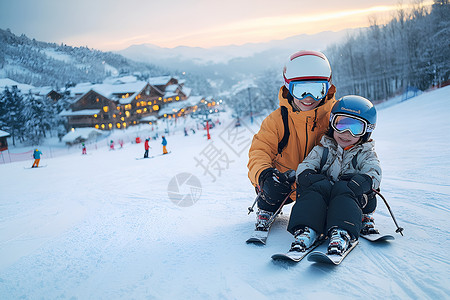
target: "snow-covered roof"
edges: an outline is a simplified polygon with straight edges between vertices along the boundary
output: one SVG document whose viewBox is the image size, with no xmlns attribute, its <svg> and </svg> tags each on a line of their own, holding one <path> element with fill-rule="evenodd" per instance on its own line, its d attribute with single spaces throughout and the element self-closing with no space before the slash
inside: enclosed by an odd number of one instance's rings
<svg viewBox="0 0 450 300">
<path fill-rule="evenodd" d="M 183 86 L 181 90 L 181 92 L 185 95 L 187 96 L 185 97 L 189 97 L 191 93 L 192 89 L 190 88 L 185 87 Z"/>
<path fill-rule="evenodd" d="M 61 116 L 91 116 L 95 114 L 99 114 L 100 113 L 100 109 L 87 109 L 83 110 L 74 111 L 70 110 L 64 110 L 58 114 Z"/>
<path fill-rule="evenodd" d="M 86 83 L 80 83 L 73 87 L 67 89 L 70 91 L 72 95 L 83 94 L 87 93 L 88 92 L 93 88 L 94 84 L 88 82 Z"/>
<path fill-rule="evenodd" d="M 0 86 L 1 90 L 5 89 L 5 87 L 11 88 L 13 86 L 17 86 L 17 87 L 23 94 L 27 93 L 31 90 L 35 88 L 34 86 L 17 82 L 8 78 L 0 78 Z"/>
<path fill-rule="evenodd" d="M 119 84 L 130 83 L 138 81 L 136 76 L 128 75 L 127 76 L 117 77 L 110 77 L 106 78 L 103 82 L 105 84 L 111 84 L 115 85 Z"/>
<path fill-rule="evenodd" d="M 167 98 L 174 97 L 178 96 L 178 94 L 173 92 L 167 92 L 164 94 L 164 98 Z"/>
<path fill-rule="evenodd" d="M 150 77 L 148 80 L 148 82 L 152 85 L 165 85 L 173 78 L 170 76 L 161 76 L 157 77 Z"/>
<path fill-rule="evenodd" d="M 202 96 L 192 96 L 185 100 L 182 100 L 168 104 L 158 112 L 158 115 L 161 116 L 165 114 L 172 114 L 178 112 L 179 110 L 197 105 L 203 98 Z"/>
<path fill-rule="evenodd" d="M 176 90 L 179 86 L 177 85 L 172 84 L 172 85 L 167 86 L 165 90 L 167 92 L 175 92 Z"/>
<path fill-rule="evenodd" d="M 11 135 L 7 132 L 0 130 L 0 137 L 6 137 Z"/>
<path fill-rule="evenodd" d="M 32 93 L 36 95 L 42 96 L 46 96 L 47 95 L 53 90 L 55 90 L 51 87 L 49 86 L 45 86 L 43 87 L 37 87 L 32 89 L 31 92 Z"/>
<path fill-rule="evenodd" d="M 78 139 L 82 139 L 87 140 L 91 138 L 95 138 L 96 136 L 103 135 L 104 133 L 98 129 L 92 128 L 88 127 L 90 128 L 76 128 L 65 135 L 62 139 L 62 141 L 67 142 L 73 142 Z"/>
<path fill-rule="evenodd" d="M 130 103 L 132 99 L 128 101 L 122 101 L 122 98 L 119 99 L 116 95 L 126 94 L 127 93 L 131 95 L 138 93 L 143 90 L 148 83 L 144 81 L 135 81 L 127 83 L 119 84 L 111 84 L 107 83 L 97 84 L 87 84 L 85 83 L 77 85 L 70 89 L 72 95 L 82 94 L 83 95 L 92 90 L 112 100 L 121 100 L 120 104 L 126 104 Z"/>
</svg>

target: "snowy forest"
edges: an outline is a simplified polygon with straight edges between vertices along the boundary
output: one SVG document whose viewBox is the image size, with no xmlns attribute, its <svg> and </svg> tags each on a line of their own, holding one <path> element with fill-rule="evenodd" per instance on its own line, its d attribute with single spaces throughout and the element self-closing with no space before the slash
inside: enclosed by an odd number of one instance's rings
<svg viewBox="0 0 450 300">
<path fill-rule="evenodd" d="M 349 94 L 356 94 L 364 96 L 374 102 L 378 102 L 403 93 L 409 87 L 424 91 L 433 86 L 441 86 L 449 83 L 450 76 L 450 5 L 448 0 L 436 0 L 430 9 L 425 8 L 419 1 L 412 11 L 399 10 L 389 23 L 385 25 L 378 24 L 376 19 L 370 19 L 370 27 L 361 29 L 357 34 L 350 35 L 344 42 L 330 46 L 323 51 L 329 59 L 333 72 L 333 82 L 337 87 L 337 98 Z M 264 72 L 254 76 L 254 84 L 244 90 L 240 83 L 236 85 L 227 101 L 239 115 L 246 115 L 266 109 L 272 110 L 278 106 L 277 94 L 281 83 L 281 67 L 277 69 L 268 69 Z M 264 99 L 264 101 L 254 101 L 258 99 Z"/>
<path fill-rule="evenodd" d="M 334 81 L 340 95 L 351 94 L 360 94 L 374 101 L 383 100 L 391 97 L 409 87 L 425 90 L 433 86 L 438 86 L 449 80 L 450 74 L 450 6 L 448 0 L 439 0 L 434 3 L 430 11 L 418 3 L 413 12 L 407 13 L 401 9 L 397 11 L 397 15 L 387 25 L 378 25 L 376 19 L 370 20 L 370 27 L 358 35 L 349 37 L 345 43 L 330 47 L 325 51 L 332 65 Z"/>
</svg>

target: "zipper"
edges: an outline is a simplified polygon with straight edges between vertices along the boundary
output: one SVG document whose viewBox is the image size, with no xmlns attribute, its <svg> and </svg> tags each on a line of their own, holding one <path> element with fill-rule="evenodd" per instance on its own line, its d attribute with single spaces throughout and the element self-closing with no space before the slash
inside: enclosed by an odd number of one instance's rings
<svg viewBox="0 0 450 300">
<path fill-rule="evenodd" d="M 305 159 L 307 155 L 308 141 L 308 122 L 310 117 L 307 117 L 305 127 L 305 134 L 306 140 L 305 144 L 304 155 L 303 160 Z"/>
</svg>

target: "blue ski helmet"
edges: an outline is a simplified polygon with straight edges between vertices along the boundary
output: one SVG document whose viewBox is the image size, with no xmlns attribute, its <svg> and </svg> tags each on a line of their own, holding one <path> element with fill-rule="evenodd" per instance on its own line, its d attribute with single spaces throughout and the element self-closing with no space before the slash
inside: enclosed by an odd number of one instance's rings
<svg viewBox="0 0 450 300">
<path fill-rule="evenodd" d="M 353 117 L 357 119 L 363 120 L 366 124 L 365 129 L 364 127 L 365 132 L 362 137 L 361 142 L 365 142 L 369 139 L 371 134 L 375 128 L 376 124 L 377 117 L 377 113 L 375 108 L 373 104 L 367 99 L 361 96 L 353 95 L 347 95 L 339 99 L 334 105 L 331 111 L 330 118 L 330 128 L 332 128 L 331 124 L 336 116 L 337 115 L 341 115 Z"/>
</svg>

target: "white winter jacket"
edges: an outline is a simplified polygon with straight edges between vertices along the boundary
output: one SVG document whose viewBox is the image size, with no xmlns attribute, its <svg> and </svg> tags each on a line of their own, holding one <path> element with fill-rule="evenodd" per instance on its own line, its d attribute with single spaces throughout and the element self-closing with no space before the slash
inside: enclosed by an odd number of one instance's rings
<svg viewBox="0 0 450 300">
<path fill-rule="evenodd" d="M 336 182 L 342 175 L 347 174 L 356 173 L 369 175 L 373 181 L 373 188 L 378 190 L 381 180 L 381 170 L 380 163 L 374 148 L 375 141 L 371 140 L 362 144 L 356 145 L 350 149 L 346 150 L 339 146 L 335 140 L 326 135 L 324 135 L 321 140 L 321 145 L 315 146 L 304 160 L 298 165 L 297 172 L 297 176 L 303 171 L 307 169 L 312 169 L 326 174 L 332 182 Z M 326 162 L 320 171 L 320 164 L 325 146 L 329 151 Z M 353 167 L 352 159 L 356 154 L 356 168 Z"/>
</svg>

